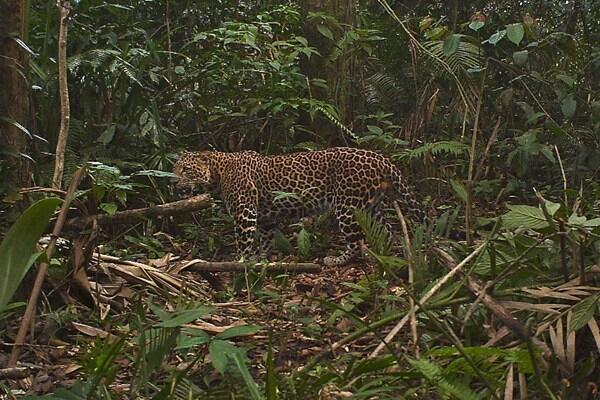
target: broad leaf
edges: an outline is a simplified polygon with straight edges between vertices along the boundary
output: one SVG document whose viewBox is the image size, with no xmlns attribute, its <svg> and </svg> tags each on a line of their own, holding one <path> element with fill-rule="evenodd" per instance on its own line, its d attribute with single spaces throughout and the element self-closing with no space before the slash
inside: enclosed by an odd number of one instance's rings
<svg viewBox="0 0 600 400">
<path fill-rule="evenodd" d="M 183 329 L 179 336 L 177 340 L 177 344 L 176 349 L 186 349 L 190 348 L 194 346 L 208 343 L 211 339 L 209 335 L 204 331 L 200 329 Z"/>
<path fill-rule="evenodd" d="M 317 29 L 322 35 L 331 40 L 334 40 L 333 34 L 331 30 L 326 25 L 320 24 L 318 26 L 317 24 Z"/>
<path fill-rule="evenodd" d="M 523 50 L 521 51 L 517 51 L 513 53 L 513 59 L 516 65 L 522 66 L 522 65 L 526 64 L 526 63 L 528 59 L 528 52 L 527 50 Z"/>
<path fill-rule="evenodd" d="M 524 205 L 507 205 L 510 211 L 502 217 L 504 224 L 507 228 L 515 228 L 520 227 L 532 229 L 541 229 L 546 228 L 549 226 L 542 210 L 536 207 Z"/>
<path fill-rule="evenodd" d="M 569 119 L 573 117 L 576 111 L 576 101 L 573 96 L 574 95 L 567 95 L 561 102 L 561 110 L 564 116 Z"/>
<path fill-rule="evenodd" d="M 246 336 L 251 335 L 262 329 L 262 327 L 258 325 L 242 325 L 240 326 L 236 326 L 228 329 L 216 335 L 215 338 L 224 340 L 225 339 L 242 336 Z"/>
<path fill-rule="evenodd" d="M 490 44 L 495 45 L 505 36 L 506 36 L 506 30 L 503 30 L 499 31 L 490 36 L 491 37 L 487 40 Z"/>
<path fill-rule="evenodd" d="M 506 34 L 509 40 L 515 44 L 515 45 L 519 45 L 522 40 L 524 36 L 524 29 L 522 23 L 516 23 L 508 25 L 507 24 L 506 30 Z"/>
<path fill-rule="evenodd" d="M 462 183 L 456 180 L 450 180 L 450 183 L 452 188 L 456 194 L 462 201 L 466 203 L 467 201 L 467 197 L 468 197 L 466 189 Z"/>
<path fill-rule="evenodd" d="M 235 352 L 240 351 L 234 345 L 227 341 L 218 339 L 212 341 L 209 346 L 209 352 L 214 368 L 223 375 L 228 364 L 228 358 L 234 354 Z"/>
<path fill-rule="evenodd" d="M 450 56 L 456 52 L 459 46 L 460 40 L 460 35 L 454 34 L 450 34 L 445 40 L 443 44 L 443 52 L 446 57 Z"/>
<path fill-rule="evenodd" d="M 258 386 L 252 377 L 249 371 L 244 358 L 245 358 L 241 351 L 237 350 L 230 355 L 234 364 L 241 376 L 253 400 L 259 400 L 263 399 L 263 397 L 258 390 Z"/>
<path fill-rule="evenodd" d="M 193 309 L 178 311 L 161 316 L 162 321 L 155 326 L 162 327 L 177 327 L 194 321 L 200 317 L 207 314 L 211 313 L 213 309 L 209 307 L 200 306 Z"/>
<path fill-rule="evenodd" d="M 474 20 L 476 21 L 472 21 L 469 25 L 469 28 L 474 31 L 477 31 L 482 28 L 485 24 L 485 22 L 480 20 Z"/>
<path fill-rule="evenodd" d="M 590 319 L 593 318 L 597 310 L 598 301 L 600 300 L 600 295 L 596 294 L 588 297 L 583 300 L 579 302 L 574 306 L 572 310 L 573 314 L 569 328 L 569 332 L 576 331 L 580 329 L 587 324 Z"/>
<path fill-rule="evenodd" d="M 374 125 L 367 125 L 367 129 L 370 130 L 368 131 L 376 135 L 380 135 L 383 134 L 383 130 L 379 127 Z"/>
<path fill-rule="evenodd" d="M 39 201 L 31 205 L 17 220 L 10 229 L 0 245 L 0 312 L 7 305 L 27 272 L 37 257 L 34 253 L 36 244 L 48 224 L 49 220 L 56 208 L 62 201 L 57 198 L 48 198 Z"/>
</svg>

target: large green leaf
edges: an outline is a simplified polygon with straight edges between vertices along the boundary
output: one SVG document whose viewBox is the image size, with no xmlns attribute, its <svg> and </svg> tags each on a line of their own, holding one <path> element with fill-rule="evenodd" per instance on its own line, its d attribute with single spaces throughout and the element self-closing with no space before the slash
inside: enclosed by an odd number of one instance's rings
<svg viewBox="0 0 600 400">
<path fill-rule="evenodd" d="M 0 312 L 5 308 L 28 270 L 36 259 L 36 254 L 34 256 L 35 246 L 46 227 L 50 218 L 57 207 L 62 201 L 57 198 L 48 198 L 39 201 L 31 205 L 17 220 L 10 229 L 0 245 Z"/>
<path fill-rule="evenodd" d="M 515 23 L 513 24 L 507 25 L 506 30 L 506 35 L 510 41 L 517 45 L 519 45 L 522 40 L 524 36 L 524 29 L 522 23 Z"/>
<path fill-rule="evenodd" d="M 444 40 L 443 47 L 443 51 L 446 56 L 449 56 L 455 53 L 458 49 L 461 37 L 460 35 L 455 34 L 451 34 Z"/>
<path fill-rule="evenodd" d="M 212 363 L 216 370 L 223 374 L 229 362 L 229 358 L 236 352 L 240 350 L 228 341 L 216 339 L 212 341 L 209 345 L 209 352 L 211 359 Z"/>
<path fill-rule="evenodd" d="M 560 102 L 561 110 L 564 116 L 569 119 L 572 118 L 576 111 L 576 108 L 577 104 L 575 99 L 572 95 L 568 95 Z"/>
<path fill-rule="evenodd" d="M 507 205 L 510 211 L 506 214 L 503 217 L 504 226 L 508 228 L 515 228 L 520 227 L 532 229 L 542 229 L 548 227 L 548 222 L 543 212 L 540 208 L 524 205 Z M 549 210 L 551 214 L 553 213 Z"/>
<path fill-rule="evenodd" d="M 572 310 L 573 314 L 569 328 L 569 332 L 576 331 L 580 329 L 586 325 L 594 316 L 597 311 L 598 307 L 597 306 L 600 299 L 600 295 L 597 294 L 589 296 L 576 304 Z"/>
<path fill-rule="evenodd" d="M 236 351 L 230 355 L 231 358 L 234 364 L 241 376 L 251 396 L 252 400 L 261 400 L 264 398 L 260 393 L 257 385 L 249 371 L 245 361 L 245 357 L 241 351 Z"/>
</svg>

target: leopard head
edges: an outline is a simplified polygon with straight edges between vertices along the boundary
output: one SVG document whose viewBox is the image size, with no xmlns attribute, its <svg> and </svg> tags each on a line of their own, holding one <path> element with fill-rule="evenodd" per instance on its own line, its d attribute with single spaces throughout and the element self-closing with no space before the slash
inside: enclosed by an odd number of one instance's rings
<svg viewBox="0 0 600 400">
<path fill-rule="evenodd" d="M 195 152 L 183 151 L 181 154 L 174 167 L 173 172 L 177 177 L 176 180 L 176 188 L 179 190 L 195 190 L 198 186 L 212 184 L 209 156 L 209 152 Z"/>
</svg>

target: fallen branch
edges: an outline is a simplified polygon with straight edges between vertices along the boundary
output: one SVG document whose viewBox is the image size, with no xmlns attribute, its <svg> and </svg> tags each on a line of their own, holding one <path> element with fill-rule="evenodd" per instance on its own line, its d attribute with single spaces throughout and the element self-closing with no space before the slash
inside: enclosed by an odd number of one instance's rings
<svg viewBox="0 0 600 400">
<path fill-rule="evenodd" d="M 454 263 L 453 268 L 443 277 L 425 294 L 419 299 L 419 304 L 424 304 L 449 280 L 455 275 L 468 263 L 482 250 L 487 246 L 487 242 L 485 242 L 480 245 L 457 265 Z M 369 356 L 369 358 L 375 358 L 403 327 L 408 321 L 410 317 L 410 313 L 407 313 L 388 334 L 385 338 Z M 332 351 L 334 351 L 341 346 L 340 342 L 333 343 L 332 347 Z M 414 311 L 415 312 L 419 310 L 419 306 L 415 304 Z"/>
<path fill-rule="evenodd" d="M 24 342 L 29 327 L 33 326 L 32 321 L 33 316 L 41 290 L 48 268 L 48 262 L 42 262 L 39 266 L 30 297 L 15 340 L 15 345 L 12 350 L 7 366 L 10 368 L 15 366 L 20 353 L 20 349 Z M 46 251 L 47 259 L 51 258 L 57 239 L 62 231 L 70 204 L 76 190 L 83 176 L 85 169 L 85 165 L 77 171 L 73 177 L 55 223 L 50 242 L 47 247 Z"/>
<path fill-rule="evenodd" d="M 250 270 L 262 270 L 263 268 L 271 272 L 279 273 L 292 272 L 300 273 L 303 272 L 320 272 L 322 268 L 321 265 L 313 263 L 285 263 L 281 262 L 269 263 L 250 263 L 228 262 L 210 262 L 202 260 L 192 260 L 177 269 L 177 273 L 185 269 L 203 272 L 242 272 Z"/>
<path fill-rule="evenodd" d="M 182 200 L 169 203 L 136 209 L 121 211 L 111 215 L 105 214 L 72 218 L 67 221 L 66 226 L 72 228 L 84 226 L 94 220 L 101 224 L 111 224 L 120 223 L 131 219 L 146 218 L 169 215 L 174 215 L 191 212 L 207 208 L 212 204 L 212 200 L 209 194 L 203 194 Z"/>
<path fill-rule="evenodd" d="M 467 287 L 493 315 L 497 318 L 516 336 L 524 342 L 531 343 L 537 347 L 545 354 L 550 354 L 550 350 L 546 344 L 532 336 L 521 322 L 509 312 L 507 308 L 486 292 L 486 286 L 478 279 L 467 274 L 466 279 Z M 454 269 L 456 265 L 455 261 L 448 253 L 443 250 L 435 247 L 433 252 L 437 253 L 440 258 L 447 267 Z M 459 275 L 464 275 L 460 271 Z"/>
</svg>

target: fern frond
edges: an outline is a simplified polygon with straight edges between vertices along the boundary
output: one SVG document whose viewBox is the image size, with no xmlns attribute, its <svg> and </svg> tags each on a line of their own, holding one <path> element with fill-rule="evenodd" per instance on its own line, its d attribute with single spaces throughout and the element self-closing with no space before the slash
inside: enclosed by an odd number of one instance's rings
<svg viewBox="0 0 600 400">
<path fill-rule="evenodd" d="M 461 382 L 457 381 L 452 381 L 444 375 L 440 367 L 433 363 L 423 359 L 416 360 L 408 359 L 409 363 L 432 384 L 435 385 L 442 396 L 450 396 L 453 398 L 463 400 L 479 400 L 483 398 Z"/>
<path fill-rule="evenodd" d="M 366 79 L 365 86 L 365 97 L 367 104 L 381 106 L 388 109 L 394 109 L 398 107 L 403 97 L 403 93 L 400 89 L 400 86 L 394 77 L 383 72 L 377 72 Z"/>
<path fill-rule="evenodd" d="M 400 153 L 393 156 L 392 158 L 400 160 L 407 159 L 422 158 L 425 154 L 430 153 L 435 156 L 444 153 L 448 154 L 455 157 L 459 157 L 469 153 L 469 145 L 455 141 L 437 141 L 439 142 L 426 143 L 425 145 L 412 149 L 407 149 Z"/>
<path fill-rule="evenodd" d="M 466 73 L 467 70 L 477 68 L 481 66 L 481 61 L 483 58 L 483 49 L 478 46 L 477 44 L 460 40 L 457 50 L 448 56 L 444 51 L 444 41 L 431 41 L 424 44 L 425 47 L 435 56 L 445 61 L 453 72 L 457 74 L 461 74 Z M 445 71 L 436 64 L 438 70 L 441 72 Z"/>
<path fill-rule="evenodd" d="M 391 254 L 392 246 L 392 238 L 390 233 L 386 227 L 369 213 L 363 210 L 356 209 L 354 214 L 357 221 L 364 233 L 367 242 L 371 250 L 376 254 L 382 256 L 386 256 Z"/>
<path fill-rule="evenodd" d="M 160 366 L 165 355 L 175 347 L 180 328 L 156 328 L 154 329 L 150 329 L 145 332 L 145 346 L 140 346 L 140 350 L 144 352 L 143 357 L 145 360 L 146 377 L 150 375 L 149 374 Z"/>
</svg>

